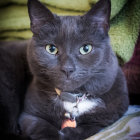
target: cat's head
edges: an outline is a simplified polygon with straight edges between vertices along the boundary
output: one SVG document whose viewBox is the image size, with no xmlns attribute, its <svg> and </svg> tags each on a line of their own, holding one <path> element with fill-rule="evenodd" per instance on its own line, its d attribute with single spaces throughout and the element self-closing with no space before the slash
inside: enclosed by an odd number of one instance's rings
<svg viewBox="0 0 140 140">
<path fill-rule="evenodd" d="M 42 4 L 37 0 L 28 0 L 28 7 L 29 15 L 31 22 L 31 29 L 33 33 L 32 44 L 28 49 L 28 59 L 31 70 L 33 74 L 40 80 L 47 83 L 46 81 L 50 82 L 55 87 L 65 91 L 71 91 L 79 87 L 85 83 L 91 78 L 94 77 L 105 70 L 107 66 L 106 65 L 109 61 L 111 53 L 108 34 L 110 13 L 111 7 L 110 0 L 101 0 L 94 5 L 92 9 L 83 16 L 58 16 L 53 14 Z"/>
</svg>

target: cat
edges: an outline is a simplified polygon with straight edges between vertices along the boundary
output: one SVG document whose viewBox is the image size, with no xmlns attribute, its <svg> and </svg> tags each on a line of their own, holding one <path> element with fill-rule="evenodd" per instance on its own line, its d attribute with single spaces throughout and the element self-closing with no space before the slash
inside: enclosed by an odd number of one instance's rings
<svg viewBox="0 0 140 140">
<path fill-rule="evenodd" d="M 14 140 L 25 139 L 17 135 L 19 135 L 18 121 L 18 118 L 21 112 L 23 105 L 25 93 L 29 82 L 30 82 L 31 75 L 30 75 L 28 66 L 26 58 L 26 53 L 27 45 L 29 41 L 9 41 L 3 42 L 1 40 L 0 45 L 0 139 L 2 138 L 5 140 L 16 139 Z"/>
<path fill-rule="evenodd" d="M 118 64 L 117 59 L 111 48 L 110 43 L 109 34 L 108 36 L 111 4 L 109 0 L 101 0 L 88 12 L 82 16 L 58 16 L 53 14 L 42 4 L 37 0 L 28 0 L 28 8 L 31 25 L 31 29 L 33 33 L 33 37 L 31 43 L 27 49 L 27 58 L 30 70 L 33 76 L 33 79 L 26 94 L 24 108 L 19 120 L 20 125 L 23 135 L 29 136 L 32 140 L 44 140 L 51 139 L 72 140 L 70 139 L 80 140 L 84 139 L 98 132 L 105 127 L 111 124 L 122 116 L 127 109 L 129 104 L 128 97 L 128 93 L 125 78 Z M 76 122 L 75 128 L 71 127 L 66 127 L 61 130 L 61 126 L 66 119 L 73 120 Z M 57 90 L 61 92 L 58 96 Z"/>
<path fill-rule="evenodd" d="M 19 125 L 23 136 L 28 137 L 33 140 L 69 140 L 73 139 L 77 140 L 81 140 L 95 134 L 107 126 L 108 126 L 120 118 L 127 109 L 129 104 L 127 87 L 125 78 L 120 67 L 119 67 L 117 59 L 111 48 L 109 34 L 108 36 L 111 5 L 110 0 L 99 0 L 85 15 L 79 16 L 58 16 L 54 14 L 41 3 L 37 0 L 28 0 L 28 11 L 31 23 L 31 31 L 33 32 L 33 36 L 27 48 L 24 49 L 26 62 L 25 68 L 28 74 L 27 79 L 23 83 L 30 81 L 25 84 L 25 90 L 22 94 L 22 102 L 25 95 L 24 105 L 21 105 L 22 111 L 18 111 L 16 119 L 19 118 Z M 67 120 L 75 123 L 75 127 L 63 127 L 64 123 Z"/>
</svg>

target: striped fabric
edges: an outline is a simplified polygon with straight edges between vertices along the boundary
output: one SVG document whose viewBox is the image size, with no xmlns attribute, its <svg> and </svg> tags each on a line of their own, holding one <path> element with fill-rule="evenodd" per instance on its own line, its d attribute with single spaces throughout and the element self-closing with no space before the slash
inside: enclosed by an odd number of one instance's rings
<svg viewBox="0 0 140 140">
<path fill-rule="evenodd" d="M 124 116 L 119 120 L 117 122 L 110 126 L 93 136 L 87 139 L 88 140 L 140 140 L 140 106 L 130 106 L 128 110 Z"/>
</svg>

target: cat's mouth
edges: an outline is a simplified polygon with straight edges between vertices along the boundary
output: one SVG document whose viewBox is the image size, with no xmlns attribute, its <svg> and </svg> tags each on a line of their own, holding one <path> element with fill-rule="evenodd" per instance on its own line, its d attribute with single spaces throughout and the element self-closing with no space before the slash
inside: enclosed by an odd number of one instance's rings
<svg viewBox="0 0 140 140">
<path fill-rule="evenodd" d="M 55 85 L 54 86 L 62 91 L 67 92 L 71 92 L 80 87 L 87 81 L 87 77 L 86 79 L 70 78 L 59 78 L 61 79 L 56 79 L 55 81 Z"/>
<path fill-rule="evenodd" d="M 62 91 L 72 91 L 73 88 L 70 87 L 72 87 L 70 82 L 66 81 L 68 82 L 63 83 L 65 84 L 60 84 L 56 86 L 56 87 Z"/>
<path fill-rule="evenodd" d="M 66 80 L 63 82 L 58 83 L 55 87 L 59 89 L 64 92 L 73 92 L 73 91 L 81 86 L 81 84 L 75 81 L 70 80 Z"/>
<path fill-rule="evenodd" d="M 63 80 L 58 82 L 55 86 L 57 88 L 61 90 L 62 91 L 73 91 L 76 87 L 72 84 L 75 83 L 71 80 L 67 80 L 69 79 L 65 80 L 63 82 Z"/>
</svg>

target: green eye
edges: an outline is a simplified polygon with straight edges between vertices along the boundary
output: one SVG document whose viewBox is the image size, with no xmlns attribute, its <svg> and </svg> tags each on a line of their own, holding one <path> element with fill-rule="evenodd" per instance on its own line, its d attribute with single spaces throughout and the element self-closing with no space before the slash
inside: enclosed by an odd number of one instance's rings
<svg viewBox="0 0 140 140">
<path fill-rule="evenodd" d="M 80 48 L 80 53 L 83 55 L 90 53 L 93 47 L 91 46 L 93 45 L 85 45 Z"/>
<path fill-rule="evenodd" d="M 54 45 L 46 45 L 46 51 L 51 54 L 53 55 L 57 54 L 58 50 Z"/>
</svg>

